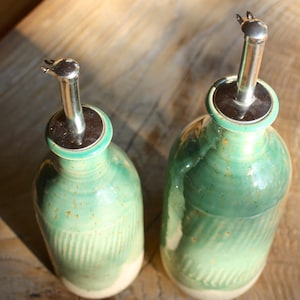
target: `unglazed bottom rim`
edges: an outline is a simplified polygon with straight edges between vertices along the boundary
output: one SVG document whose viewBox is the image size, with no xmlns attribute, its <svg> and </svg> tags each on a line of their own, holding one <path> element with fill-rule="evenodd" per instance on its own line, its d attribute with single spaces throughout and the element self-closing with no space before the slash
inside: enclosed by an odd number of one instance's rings
<svg viewBox="0 0 300 300">
<path fill-rule="evenodd" d="M 191 296 L 196 299 L 201 300 L 231 300 L 243 294 L 247 291 L 255 284 L 262 272 L 264 268 L 264 266 L 260 269 L 256 275 L 250 282 L 243 286 L 237 289 L 228 291 L 222 290 L 212 290 L 214 289 L 206 290 L 198 290 L 190 288 L 187 287 L 178 282 L 171 274 L 168 269 L 165 263 L 163 257 L 162 259 L 162 263 L 167 274 L 172 281 L 186 294 Z"/>
<path fill-rule="evenodd" d="M 143 251 L 136 260 L 130 264 L 123 265 L 120 275 L 111 286 L 104 289 L 92 291 L 87 290 L 80 288 L 76 286 L 65 278 L 63 276 L 61 279 L 62 283 L 66 286 L 67 289 L 78 296 L 90 299 L 101 299 L 105 298 L 110 297 L 119 293 L 125 289 L 134 281 L 138 274 L 142 266 L 144 254 Z"/>
</svg>

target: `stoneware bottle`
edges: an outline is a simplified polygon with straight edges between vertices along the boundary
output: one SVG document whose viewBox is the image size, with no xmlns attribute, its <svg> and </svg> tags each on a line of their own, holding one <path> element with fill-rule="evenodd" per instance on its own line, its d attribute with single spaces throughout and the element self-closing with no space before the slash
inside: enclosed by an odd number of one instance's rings
<svg viewBox="0 0 300 300">
<path fill-rule="evenodd" d="M 167 273 L 174 282 L 186 293 L 196 298 L 206 300 L 221 300 L 232 299 L 247 291 L 256 281 L 264 268 L 273 238 L 285 205 L 285 201 L 291 178 L 291 163 L 287 148 L 279 135 L 271 126 L 278 113 L 278 99 L 272 88 L 266 83 L 257 78 L 267 33 L 267 26 L 247 11 L 247 17 L 243 19 L 238 14 L 237 18 L 245 35 L 244 48 L 238 76 L 226 77 L 219 80 L 211 87 L 207 95 L 206 104 L 209 115 L 198 118 L 187 126 L 175 142 L 170 153 L 164 200 L 161 245 L 162 260 Z"/>
<path fill-rule="evenodd" d="M 56 273 L 66 287 L 73 293 L 86 298 L 105 298 L 117 294 L 131 284 L 138 274 L 143 260 L 143 211 L 140 181 L 135 168 L 127 156 L 121 149 L 111 142 L 113 131 L 111 121 L 104 112 L 94 107 L 86 105 L 82 107 L 80 103 L 78 86 L 79 66 L 77 62 L 72 59 L 60 59 L 56 61 L 46 61 L 48 65 L 42 68 L 45 72 L 55 76 L 60 82 L 62 101 L 64 109 L 56 113 L 49 122 L 46 133 L 46 139 L 51 152 L 49 156 L 41 165 L 34 184 L 34 206 L 38 222 Z"/>
</svg>

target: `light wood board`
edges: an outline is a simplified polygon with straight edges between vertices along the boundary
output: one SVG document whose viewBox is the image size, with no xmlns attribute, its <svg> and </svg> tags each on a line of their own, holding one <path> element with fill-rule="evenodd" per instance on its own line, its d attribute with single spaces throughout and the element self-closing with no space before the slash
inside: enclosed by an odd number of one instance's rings
<svg viewBox="0 0 300 300">
<path fill-rule="evenodd" d="M 34 173 L 48 150 L 44 140 L 45 126 L 52 114 L 61 107 L 58 85 L 54 79 L 44 75 L 39 69 L 45 58 L 71 57 L 79 61 L 81 68 L 80 86 L 82 102 L 96 105 L 107 113 L 111 119 L 114 127 L 113 141 L 126 151 L 137 167 L 143 186 L 145 214 L 145 261 L 139 276 L 128 289 L 111 299 L 176 300 L 191 299 L 176 288 L 167 277 L 162 267 L 159 252 L 159 241 L 163 187 L 168 153 L 173 142 L 185 125 L 206 112 L 204 102 L 207 91 L 214 81 L 226 75 L 237 73 L 243 44 L 243 35 L 235 18 L 236 13 L 243 15 L 249 10 L 268 24 L 269 34 L 260 75 L 262 79 L 268 82 L 276 91 L 280 100 L 280 112 L 274 126 L 285 140 L 292 157 L 294 173 L 287 207 L 272 247 L 266 268 L 255 286 L 239 300 L 300 300 L 300 180 L 298 171 L 300 167 L 300 111 L 299 106 L 300 84 L 300 6 L 298 0 L 252 0 L 244 1 L 164 0 L 160 1 L 134 0 L 73 1 L 51 0 L 43 2 L 10 33 L 0 41 L 0 78 L 1 188 L 0 211 L 2 219 L 0 226 L 0 299 L 80 299 L 65 290 L 53 274 L 46 251 L 33 214 L 31 188 Z"/>
</svg>

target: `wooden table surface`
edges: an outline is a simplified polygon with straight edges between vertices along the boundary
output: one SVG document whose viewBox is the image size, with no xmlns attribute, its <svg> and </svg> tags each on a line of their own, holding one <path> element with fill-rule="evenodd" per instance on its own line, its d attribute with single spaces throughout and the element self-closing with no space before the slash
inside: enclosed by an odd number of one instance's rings
<svg viewBox="0 0 300 300">
<path fill-rule="evenodd" d="M 141 177 L 144 195 L 145 219 L 145 261 L 139 276 L 129 288 L 111 299 L 156 299 L 171 300 L 191 299 L 176 288 L 167 277 L 162 267 L 159 252 L 159 241 L 163 187 L 168 153 L 175 138 L 190 121 L 205 113 L 204 98 L 211 84 L 223 76 L 237 73 L 243 44 L 243 35 L 235 18 L 236 12 L 245 17 L 247 9 L 269 25 L 269 36 L 259 77 L 268 82 L 276 91 L 280 100 L 280 113 L 274 125 L 286 142 L 292 157 L 294 172 L 287 207 L 274 241 L 266 268 L 255 286 L 239 299 L 281 300 L 300 299 L 300 180 L 298 171 L 300 167 L 300 110 L 299 106 L 300 84 L 300 9 L 299 0 L 255 0 L 241 1 L 167 0 L 155 1 L 139 0 L 73 1 L 51 0 L 43 2 L 11 32 L 0 41 L 0 129 L 1 133 L 0 264 L 0 299 L 81 299 L 67 292 L 54 275 L 33 213 L 31 190 L 34 173 L 48 150 L 44 140 L 44 132 L 47 121 L 61 106 L 58 85 L 54 79 L 44 75 L 39 69 L 45 58 L 71 57 L 79 61 L 81 68 L 80 86 L 82 102 L 96 105 L 107 113 L 111 119 L 114 127 L 113 141 L 126 151 L 134 162 Z"/>
</svg>

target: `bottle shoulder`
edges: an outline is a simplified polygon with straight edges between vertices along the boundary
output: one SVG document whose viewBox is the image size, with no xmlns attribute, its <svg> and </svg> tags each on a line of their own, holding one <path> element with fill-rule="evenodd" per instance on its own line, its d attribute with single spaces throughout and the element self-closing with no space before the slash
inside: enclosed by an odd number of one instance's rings
<svg viewBox="0 0 300 300">
<path fill-rule="evenodd" d="M 268 209 L 282 200 L 286 194 L 291 180 L 291 163 L 288 151 L 283 141 L 277 132 L 271 127 L 257 134 L 238 134 L 226 131 L 211 124 L 209 118 L 205 117 L 193 122 L 183 131 L 174 144 L 170 154 L 167 181 L 167 189 L 176 189 L 186 200 L 195 205 L 200 205 L 203 209 L 220 215 L 228 208 L 229 214 L 233 208 L 252 215 Z M 165 194 L 170 195 L 170 191 Z"/>
<path fill-rule="evenodd" d="M 38 170 L 36 177 L 42 177 L 46 179 L 52 180 L 53 177 L 62 177 L 68 181 L 86 181 L 84 180 L 92 181 L 97 180 L 103 176 L 111 176 L 108 174 L 112 172 L 112 176 L 126 176 L 128 180 L 132 177 L 138 177 L 136 169 L 134 165 L 128 156 L 120 147 L 113 143 L 111 143 L 103 153 L 98 153 L 95 155 L 91 155 L 74 160 L 62 158 L 50 152 L 41 164 Z"/>
<path fill-rule="evenodd" d="M 75 166 L 71 163 L 66 163 L 61 167 L 59 157 L 51 155 L 43 161 L 35 178 L 34 188 L 37 192 L 37 198 L 41 201 L 59 201 L 63 198 L 67 201 L 71 201 L 71 199 L 83 199 L 85 202 L 90 201 L 97 201 L 101 200 L 104 204 L 114 201 L 118 201 L 122 198 L 127 201 L 131 197 L 133 199 L 140 198 L 141 190 L 139 177 L 133 164 L 125 153 L 117 146 L 113 144 L 107 148 L 106 157 L 99 157 L 99 162 L 96 157 L 91 161 L 86 160 L 85 162 L 81 161 L 77 162 Z"/>
<path fill-rule="evenodd" d="M 219 126 L 207 115 L 206 115 L 195 120 L 186 127 L 176 139 L 171 149 L 169 157 L 169 165 L 176 165 L 181 169 L 186 170 L 197 164 L 200 160 L 214 155 L 214 159 L 242 163 L 251 163 L 251 161 L 259 161 L 263 156 L 265 161 L 271 160 L 274 162 L 282 160 L 286 161 L 286 167 L 291 169 L 290 155 L 285 143 L 276 130 L 271 126 L 263 130 L 252 133 L 242 133 L 229 131 Z"/>
<path fill-rule="evenodd" d="M 113 220 L 117 220 L 124 215 L 129 215 L 134 214 L 141 215 L 142 209 L 142 196 L 140 182 L 135 169 L 132 171 L 133 166 L 120 149 L 114 145 L 108 149 L 108 156 L 107 161 L 108 167 L 104 169 L 103 165 L 87 176 L 68 176 L 59 170 L 53 161 L 48 158 L 42 164 L 34 182 L 34 203 L 37 213 L 45 220 L 50 223 L 55 227 L 59 226 L 63 222 L 65 228 L 76 228 L 81 231 L 92 226 L 109 226 L 113 225 Z"/>
</svg>

